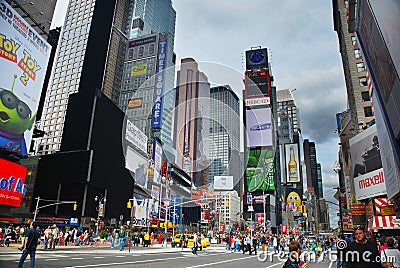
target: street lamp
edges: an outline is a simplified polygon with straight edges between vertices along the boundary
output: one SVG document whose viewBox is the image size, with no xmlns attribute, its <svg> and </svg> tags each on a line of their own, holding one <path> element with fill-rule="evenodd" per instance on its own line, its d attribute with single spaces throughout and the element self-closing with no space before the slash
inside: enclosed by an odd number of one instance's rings
<svg viewBox="0 0 400 268">
<path fill-rule="evenodd" d="M 97 207 L 98 215 L 96 225 L 96 235 L 98 235 L 99 227 L 100 217 L 104 217 L 105 210 L 106 198 L 105 196 L 100 195 L 100 197 L 96 195 L 94 199 L 95 202 L 98 202 L 98 209 Z"/>
</svg>

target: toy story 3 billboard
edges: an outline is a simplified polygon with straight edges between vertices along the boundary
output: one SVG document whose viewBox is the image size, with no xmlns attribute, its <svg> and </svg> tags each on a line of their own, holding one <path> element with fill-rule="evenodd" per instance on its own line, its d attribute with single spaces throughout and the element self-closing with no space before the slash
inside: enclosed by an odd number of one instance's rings
<svg viewBox="0 0 400 268">
<path fill-rule="evenodd" d="M 25 156 L 32 140 L 33 128 L 50 53 L 51 47 L 15 10 L 3 0 L 0 0 L 0 66 L 1 70 L 0 75 L 0 146 L 17 154 Z"/>
</svg>

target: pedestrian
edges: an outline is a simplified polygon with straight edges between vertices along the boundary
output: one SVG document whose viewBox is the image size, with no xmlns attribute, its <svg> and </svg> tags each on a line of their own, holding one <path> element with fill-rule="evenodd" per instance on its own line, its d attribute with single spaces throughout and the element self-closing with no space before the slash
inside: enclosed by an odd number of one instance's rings
<svg viewBox="0 0 400 268">
<path fill-rule="evenodd" d="M 275 255 L 277 253 L 279 253 L 278 243 L 278 239 L 276 234 L 273 239 L 272 245 L 273 247 Z"/>
<path fill-rule="evenodd" d="M 261 239 L 260 243 L 261 241 L 262 252 L 265 252 L 266 251 L 267 243 L 266 239 L 264 234 L 261 235 Z"/>
<path fill-rule="evenodd" d="M 393 262 L 394 267 L 396 268 L 400 268 L 400 251 L 394 247 L 394 239 L 395 238 L 387 236 L 389 237 L 386 237 L 385 242 L 387 246 L 387 248 L 383 250 L 382 251 L 380 255 L 382 263 L 385 262 Z"/>
<path fill-rule="evenodd" d="M 194 235 L 193 241 L 194 241 L 193 249 L 192 247 L 192 253 L 196 255 L 197 255 L 198 241 L 198 237 L 196 232 Z"/>
<path fill-rule="evenodd" d="M 251 242 L 253 247 L 254 254 L 257 255 L 258 239 L 256 235 L 253 235 L 252 240 L 251 238 Z M 251 255 L 251 251 L 250 252 L 249 254 Z M 249 249 L 251 250 L 251 248 Z"/>
<path fill-rule="evenodd" d="M 124 248 L 124 245 L 126 234 L 125 228 L 122 225 L 118 234 L 119 242 L 119 246 L 121 252 Z"/>
<path fill-rule="evenodd" d="M 54 224 L 53 226 L 52 235 L 52 242 L 51 244 L 53 249 L 55 249 L 56 244 L 58 247 L 59 235 L 59 231 L 58 227 Z"/>
<path fill-rule="evenodd" d="M 150 243 L 150 236 L 148 232 L 147 231 L 144 235 L 144 247 L 149 247 Z"/>
<path fill-rule="evenodd" d="M 344 267 L 349 268 L 381 268 L 381 264 L 377 261 L 379 257 L 379 254 L 376 242 L 367 239 L 365 231 L 364 226 L 359 226 L 354 229 L 354 241 L 347 245 L 346 252 L 344 258 Z"/>
<path fill-rule="evenodd" d="M 115 242 L 115 240 L 117 236 L 117 232 L 115 228 L 114 228 L 111 234 L 111 243 L 110 247 L 113 248 L 114 248 Z"/>
<path fill-rule="evenodd" d="M 45 250 L 49 248 L 49 244 L 51 240 L 52 235 L 52 231 L 50 226 L 48 226 L 46 230 L 44 232 L 44 248 Z"/>
<path fill-rule="evenodd" d="M 305 263 L 300 260 L 301 248 L 299 241 L 294 240 L 289 243 L 289 250 L 290 254 L 287 261 L 285 263 L 283 267 L 284 268 L 308 268 L 308 264 Z"/>
<path fill-rule="evenodd" d="M 22 268 L 24 262 L 28 255 L 30 256 L 30 268 L 33 268 L 35 264 L 35 256 L 38 240 L 40 237 L 40 231 L 36 229 L 36 223 L 32 221 L 30 224 L 30 229 L 26 232 L 24 240 L 25 240 L 24 245 L 23 251 L 18 264 L 18 268 Z"/>
</svg>

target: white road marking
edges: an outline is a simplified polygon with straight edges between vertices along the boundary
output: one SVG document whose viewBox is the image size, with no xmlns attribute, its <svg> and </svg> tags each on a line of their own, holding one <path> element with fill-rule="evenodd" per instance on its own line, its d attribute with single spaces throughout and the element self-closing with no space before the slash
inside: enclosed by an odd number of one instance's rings
<svg viewBox="0 0 400 268">
<path fill-rule="evenodd" d="M 84 259 L 80 257 L 77 257 L 73 258 L 70 259 L 74 260 L 80 260 Z"/>
<path fill-rule="evenodd" d="M 97 259 L 103 259 L 105 257 L 97 256 L 93 258 Z"/>
<path fill-rule="evenodd" d="M 216 265 L 229 262 L 235 261 L 242 260 L 250 258 L 253 258 L 257 256 L 255 254 L 254 256 L 250 256 L 242 258 L 233 259 L 222 261 L 211 263 L 204 264 L 188 267 L 189 268 L 202 267 Z"/>
<path fill-rule="evenodd" d="M 186 258 L 184 257 L 169 257 L 171 258 L 157 259 L 144 260 L 138 261 L 125 262 L 111 263 L 99 264 L 95 264 L 76 266 L 69 266 L 64 268 L 82 268 L 91 267 L 110 266 L 114 266 L 123 265 L 134 264 L 143 263 L 156 262 L 166 260 L 172 260 Z"/>
<path fill-rule="evenodd" d="M 331 268 L 333 263 L 335 262 L 333 261 L 331 261 L 329 267 L 330 268 Z"/>
<path fill-rule="evenodd" d="M 278 265 L 282 264 L 284 262 L 280 262 L 266 267 L 266 268 L 270 268 L 275 266 Z"/>
<path fill-rule="evenodd" d="M 45 259 L 43 260 L 50 261 L 58 261 L 60 259 L 56 259 L 52 258 L 54 259 Z"/>
</svg>

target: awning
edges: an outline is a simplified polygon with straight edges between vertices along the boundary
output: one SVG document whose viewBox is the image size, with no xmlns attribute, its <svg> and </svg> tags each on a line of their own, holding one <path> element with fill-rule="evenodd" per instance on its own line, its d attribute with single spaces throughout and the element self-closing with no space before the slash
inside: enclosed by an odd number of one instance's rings
<svg viewBox="0 0 400 268">
<path fill-rule="evenodd" d="M 400 229 L 400 224 L 396 224 L 392 221 L 396 219 L 396 216 L 374 216 L 370 218 L 369 221 L 372 221 L 372 228 L 375 229 Z M 370 227 L 370 222 L 369 225 Z"/>
</svg>

